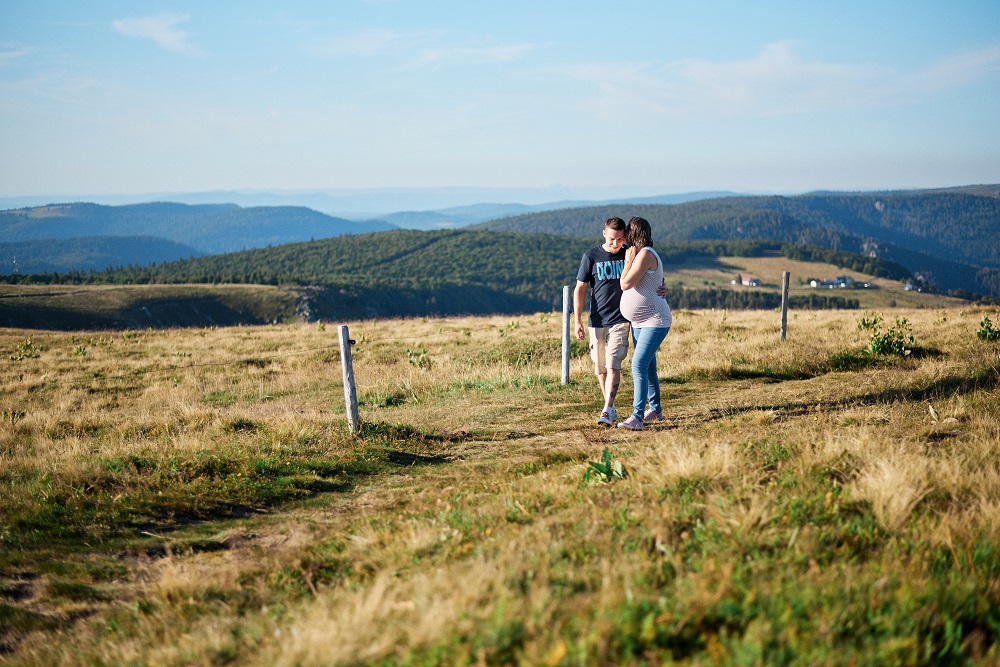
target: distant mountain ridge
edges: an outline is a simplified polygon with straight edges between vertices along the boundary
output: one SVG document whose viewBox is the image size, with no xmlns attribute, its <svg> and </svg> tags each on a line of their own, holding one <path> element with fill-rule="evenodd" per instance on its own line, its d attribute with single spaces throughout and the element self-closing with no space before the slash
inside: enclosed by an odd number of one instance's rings
<svg viewBox="0 0 1000 667">
<path fill-rule="evenodd" d="M 164 202 L 119 206 L 108 206 L 86 203 L 60 204 L 41 207 L 0 211 L 0 237 L 9 242 L 94 236 L 136 237 L 141 236 L 154 237 L 190 246 L 199 254 L 212 254 L 320 238 L 393 229 L 392 225 L 382 222 L 357 222 L 334 217 L 303 207 L 265 207 L 243 208 L 233 204 L 190 205 Z M 133 263 L 123 256 L 121 264 Z"/>
<path fill-rule="evenodd" d="M 730 192 L 694 192 L 690 193 L 644 197 L 628 197 L 604 199 L 599 201 L 585 200 L 564 200 L 532 205 L 513 203 L 485 203 L 423 211 L 405 211 L 379 216 L 377 220 L 387 222 L 404 229 L 432 230 L 458 228 L 492 220 L 530 213 L 571 208 L 581 208 L 620 203 L 680 203 L 718 197 L 733 196 L 737 193 Z"/>
<path fill-rule="evenodd" d="M 164 202 L 115 206 L 79 203 L 0 211 L 0 237 L 6 244 L 36 242 L 28 246 L 0 246 L 0 273 L 42 270 L 55 272 L 154 263 L 179 258 L 279 245 L 348 234 L 404 228 L 442 230 L 456 227 L 542 233 L 596 239 L 606 217 L 640 215 L 652 221 L 657 240 L 753 239 L 806 244 L 881 257 L 903 264 L 919 279 L 942 290 L 1000 296 L 1000 185 L 987 184 L 932 190 L 889 192 L 815 192 L 791 197 L 705 192 L 605 200 L 600 203 L 566 200 L 537 204 L 484 203 L 456 206 L 435 211 L 404 211 L 385 216 L 388 220 L 351 221 L 299 206 L 261 206 L 244 208 L 234 204 L 184 204 Z M 40 239 L 76 240 L 70 245 L 39 246 Z M 147 237 L 141 241 L 111 243 L 98 237 L 131 238 Z M 40 262 L 29 269 L 24 263 L 30 250 Z"/>
<path fill-rule="evenodd" d="M 401 211 L 438 211 L 477 205 L 482 202 L 518 202 L 522 205 L 533 206 L 553 202 L 583 201 L 592 204 L 621 199 L 660 195 L 648 186 L 528 187 L 486 187 L 454 186 L 450 187 L 394 187 L 309 190 L 220 190 L 193 192 L 162 192 L 141 194 L 47 195 L 10 196 L 0 197 L 0 209 L 40 207 L 56 203 L 87 202 L 116 206 L 166 201 L 192 205 L 230 203 L 246 208 L 266 206 L 304 206 L 333 216 L 354 220 L 367 220 Z"/>
</svg>

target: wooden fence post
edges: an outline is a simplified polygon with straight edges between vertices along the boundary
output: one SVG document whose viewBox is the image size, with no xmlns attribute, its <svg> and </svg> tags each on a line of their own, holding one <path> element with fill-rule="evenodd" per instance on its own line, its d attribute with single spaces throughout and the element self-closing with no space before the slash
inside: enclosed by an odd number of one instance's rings
<svg viewBox="0 0 1000 667">
<path fill-rule="evenodd" d="M 359 422 L 357 395 L 350 347 L 352 342 L 349 336 L 349 331 L 347 325 L 341 325 L 338 330 L 340 347 L 346 411 L 350 433 L 354 434 L 357 429 Z"/>
<path fill-rule="evenodd" d="M 787 330 L 787 320 L 788 296 L 790 273 L 789 271 L 783 271 L 782 282 L 781 322 L 780 331 L 780 338 L 783 342 L 786 338 Z"/>
<path fill-rule="evenodd" d="M 571 327 L 570 323 L 571 301 L 571 291 L 570 286 L 563 286 L 563 293 L 562 349 L 562 384 L 567 385 L 570 381 L 570 333 Z"/>
</svg>

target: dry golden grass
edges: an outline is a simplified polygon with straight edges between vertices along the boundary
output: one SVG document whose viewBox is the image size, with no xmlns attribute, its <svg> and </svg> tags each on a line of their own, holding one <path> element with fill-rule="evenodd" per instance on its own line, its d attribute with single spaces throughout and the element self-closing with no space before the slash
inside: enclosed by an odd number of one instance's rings
<svg viewBox="0 0 1000 667">
<path fill-rule="evenodd" d="M 997 347 L 974 338 L 984 314 L 1000 322 L 997 310 L 905 311 L 922 354 L 837 372 L 829 359 L 867 343 L 851 312 L 793 312 L 787 342 L 779 343 L 777 315 L 769 312 L 680 311 L 659 357 L 666 419 L 637 434 L 593 425 L 601 400 L 586 357 L 573 358 L 571 386 L 560 386 L 557 316 L 426 319 L 350 323 L 363 429 L 357 438 L 346 435 L 335 327 L 306 325 L 119 333 L 0 331 L 5 360 L 29 337 L 38 355 L 0 365 L 0 489 L 2 613 L 11 616 L 2 663 L 29 664 L 471 664 L 691 663 L 931 663 L 944 658 L 989 664 L 998 659 L 995 606 L 1000 604 L 1000 411 Z M 80 529 L 48 545 L 24 531 L 57 503 Z M 582 474 L 606 447 L 627 470 L 626 479 L 587 484 Z M 170 508 L 215 507 L 182 519 L 157 510 L 173 484 L 184 484 L 188 498 L 170 498 Z M 229 489 L 247 512 L 213 506 L 213 488 Z M 267 496 L 289 480 L 309 491 L 290 496 Z M 94 595 L 69 595 L 67 582 L 85 586 Z M 618 404 L 623 412 L 632 392 L 627 377 Z"/>
</svg>

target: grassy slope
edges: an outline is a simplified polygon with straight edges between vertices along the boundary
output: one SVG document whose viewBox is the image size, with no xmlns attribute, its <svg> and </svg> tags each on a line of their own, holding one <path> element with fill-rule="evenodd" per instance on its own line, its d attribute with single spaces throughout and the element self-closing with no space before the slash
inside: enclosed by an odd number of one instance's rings
<svg viewBox="0 0 1000 667">
<path fill-rule="evenodd" d="M 996 663 L 1000 636 L 1000 420 L 998 347 L 974 336 L 984 315 L 1000 322 L 997 310 L 896 311 L 911 318 L 918 352 L 906 359 L 867 359 L 854 313 L 793 312 L 786 344 L 779 344 L 774 313 L 679 312 L 661 354 L 666 420 L 641 433 L 599 430 L 592 422 L 600 403 L 587 358 L 574 356 L 572 385 L 559 385 L 558 318 L 548 316 L 355 322 L 351 330 L 364 426 L 358 438 L 346 434 L 335 333 L 317 325 L 136 332 L 111 335 L 0 330 L 0 384 L 0 630 L 8 664 L 326 664 L 356 661 L 425 664 L 554 664 L 662 662 L 744 664 Z M 607 483 L 583 481 L 583 473 L 606 447 L 629 475 Z"/>
<path fill-rule="evenodd" d="M 668 285 L 680 285 L 688 289 L 699 289 L 707 286 L 739 290 L 749 289 L 780 292 L 782 272 L 790 271 L 789 296 L 807 296 L 811 294 L 840 296 L 859 300 L 861 309 L 881 309 L 895 306 L 914 308 L 938 308 L 959 307 L 968 303 L 960 299 L 905 290 L 902 282 L 871 276 L 825 263 L 796 261 L 781 257 L 722 257 L 690 260 L 680 265 L 666 266 L 665 279 Z M 848 274 L 860 283 L 868 282 L 875 285 L 876 289 L 829 290 L 812 288 L 805 281 L 809 278 L 830 279 Z M 734 287 L 729 283 L 739 275 L 752 275 L 763 282 L 759 288 Z"/>
<path fill-rule="evenodd" d="M 0 324 L 11 327 L 65 329 L 132 328 L 256 324 L 295 318 L 295 294 L 292 290 L 260 285 L 111 285 L 91 286 L 53 285 L 0 285 Z"/>
</svg>

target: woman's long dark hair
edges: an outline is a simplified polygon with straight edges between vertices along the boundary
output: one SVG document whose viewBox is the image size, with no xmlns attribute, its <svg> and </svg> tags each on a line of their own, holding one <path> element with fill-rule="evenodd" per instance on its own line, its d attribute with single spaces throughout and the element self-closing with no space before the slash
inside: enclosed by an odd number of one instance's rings
<svg viewBox="0 0 1000 667">
<path fill-rule="evenodd" d="M 635 247 L 637 251 L 652 245 L 651 227 L 648 221 L 641 217 L 632 217 L 627 225 L 625 235 L 625 242 L 630 246 Z"/>
</svg>

